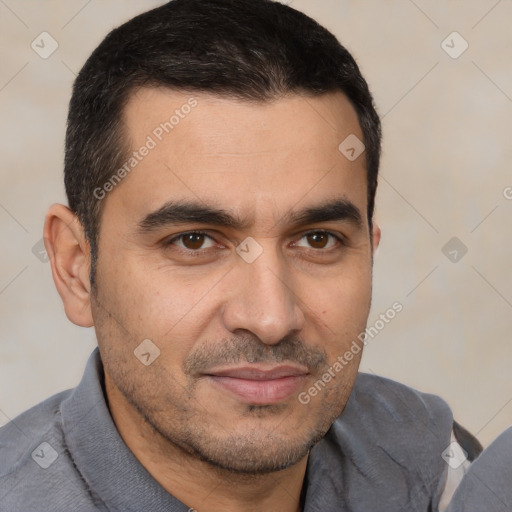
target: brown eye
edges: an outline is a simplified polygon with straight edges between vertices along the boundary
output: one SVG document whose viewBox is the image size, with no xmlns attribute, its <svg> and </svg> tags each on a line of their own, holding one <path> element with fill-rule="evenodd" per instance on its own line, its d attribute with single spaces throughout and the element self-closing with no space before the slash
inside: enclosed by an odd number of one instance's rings
<svg viewBox="0 0 512 512">
<path fill-rule="evenodd" d="M 329 235 L 325 233 L 311 233 L 307 235 L 307 240 L 310 246 L 316 249 L 321 249 L 325 248 L 329 240 Z"/>
<path fill-rule="evenodd" d="M 169 244 L 178 246 L 179 248 L 193 252 L 214 247 L 216 242 L 208 235 L 204 233 L 200 232 L 188 232 L 177 236 L 169 242 Z"/>
<path fill-rule="evenodd" d="M 204 243 L 205 239 L 205 235 L 200 233 L 190 233 L 182 236 L 183 244 L 187 249 L 193 250 L 197 250 L 201 248 Z"/>
<path fill-rule="evenodd" d="M 337 236 L 329 232 L 319 231 L 305 233 L 301 238 L 295 245 L 300 247 L 304 247 L 317 250 L 328 249 L 334 248 L 337 243 L 343 245 L 341 239 Z"/>
</svg>

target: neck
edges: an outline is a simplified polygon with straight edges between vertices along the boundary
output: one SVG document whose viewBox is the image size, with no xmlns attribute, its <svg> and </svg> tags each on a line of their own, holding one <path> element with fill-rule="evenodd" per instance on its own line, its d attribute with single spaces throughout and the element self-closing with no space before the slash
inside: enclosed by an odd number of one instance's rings
<svg viewBox="0 0 512 512">
<path fill-rule="evenodd" d="M 125 443 L 138 460 L 158 483 L 168 492 L 192 510 L 214 512 L 299 512 L 301 508 L 300 499 L 307 463 L 307 457 L 287 469 L 267 474 L 255 475 L 235 473 L 215 466 L 187 453 L 161 436 L 124 398 L 116 387 L 108 383 L 107 377 L 106 388 L 110 411 L 117 429 Z"/>
</svg>

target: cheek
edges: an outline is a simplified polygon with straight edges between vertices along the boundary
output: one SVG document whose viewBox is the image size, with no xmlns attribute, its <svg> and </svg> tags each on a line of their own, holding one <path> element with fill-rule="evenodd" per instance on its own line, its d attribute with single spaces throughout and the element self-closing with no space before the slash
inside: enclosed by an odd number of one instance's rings
<svg viewBox="0 0 512 512">
<path fill-rule="evenodd" d="M 96 325 L 103 335 L 104 346 L 108 343 L 112 350 L 129 352 L 134 350 L 143 340 L 150 339 L 160 350 L 160 361 L 165 363 L 167 367 L 177 367 L 204 333 L 215 312 L 214 293 L 211 293 L 212 283 L 218 281 L 211 276 L 195 279 L 184 276 L 184 272 L 176 272 L 149 267 L 141 258 L 118 257 L 98 265 L 98 277 L 99 301 L 110 314 Z"/>
<path fill-rule="evenodd" d="M 309 283 L 306 303 L 321 321 L 325 329 L 331 332 L 332 336 L 342 336 L 364 327 L 369 311 L 371 296 L 371 269 L 354 269 L 325 279 L 323 283 Z"/>
<path fill-rule="evenodd" d="M 120 312 L 132 328 L 137 327 L 137 330 L 147 329 L 146 335 L 161 336 L 172 328 L 181 318 L 185 317 L 201 292 L 190 283 L 182 283 L 175 274 L 150 267 L 143 259 L 132 254 L 128 251 L 122 256 L 106 249 L 105 253 L 112 254 L 108 261 L 102 261 L 98 267 L 98 287 L 102 289 L 103 299 Z"/>
</svg>

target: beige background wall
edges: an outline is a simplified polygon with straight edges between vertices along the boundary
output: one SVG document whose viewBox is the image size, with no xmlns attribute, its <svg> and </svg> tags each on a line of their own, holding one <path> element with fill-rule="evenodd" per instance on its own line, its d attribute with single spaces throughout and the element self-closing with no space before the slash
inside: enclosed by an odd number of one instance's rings
<svg viewBox="0 0 512 512">
<path fill-rule="evenodd" d="M 422 390 L 440 394 L 450 403 L 458 419 L 486 444 L 512 422 L 512 264 L 512 31 L 512 2 L 489 0 L 292 0 L 291 5 L 310 14 L 333 31 L 354 54 L 370 84 L 384 123 L 384 152 L 376 216 L 383 229 L 383 240 L 375 265 L 374 299 L 370 325 L 396 301 L 403 303 L 403 311 L 368 341 L 362 369 L 397 379 Z M 95 340 L 93 331 L 75 327 L 66 320 L 47 265 L 32 252 L 40 239 L 44 214 L 51 202 L 65 202 L 62 181 L 63 143 L 67 105 L 74 76 L 92 50 L 113 26 L 161 2 L 125 0 L 0 0 L 0 223 L 1 255 L 0 278 L 0 424 L 57 391 L 76 385 Z M 59 43 L 56 51 L 44 60 L 31 47 L 31 42 L 45 30 Z M 442 250 L 453 236 L 460 240 Z M 463 37 L 449 36 L 455 30 Z M 49 38 L 44 49 L 51 49 Z"/>
</svg>

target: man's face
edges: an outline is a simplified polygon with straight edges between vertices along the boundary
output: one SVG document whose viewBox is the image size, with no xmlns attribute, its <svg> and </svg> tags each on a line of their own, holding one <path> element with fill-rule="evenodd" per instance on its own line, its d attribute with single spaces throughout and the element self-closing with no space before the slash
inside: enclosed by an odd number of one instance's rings
<svg viewBox="0 0 512 512">
<path fill-rule="evenodd" d="M 312 97 L 293 96 L 267 103 L 249 103 L 202 94 L 190 95 L 164 89 L 143 89 L 133 95 L 123 114 L 131 148 L 151 147 L 130 172 L 106 197 L 102 215 L 95 292 L 92 297 L 93 314 L 110 400 L 117 393 L 171 445 L 220 467 L 253 474 L 281 469 L 301 460 L 344 408 L 356 377 L 360 353 L 336 372 L 331 367 L 365 328 L 371 297 L 371 240 L 366 212 L 366 174 L 363 155 L 351 162 L 337 148 L 350 133 L 362 138 L 355 110 L 341 93 Z M 180 116 L 168 133 L 160 127 L 178 108 Z M 331 378 L 321 378 L 330 368 Z M 316 384 L 317 393 L 307 393 Z"/>
</svg>

